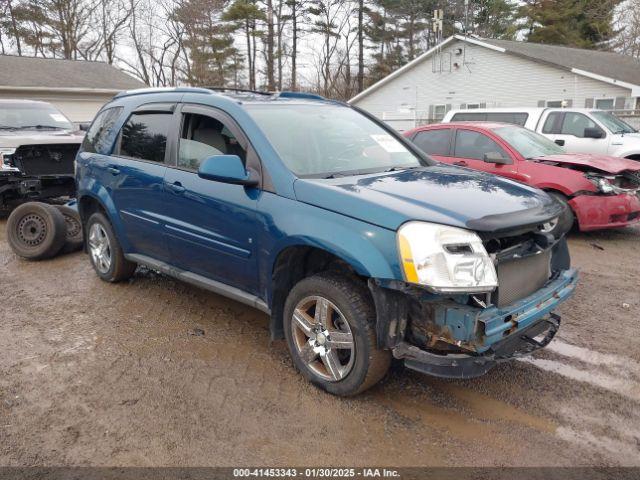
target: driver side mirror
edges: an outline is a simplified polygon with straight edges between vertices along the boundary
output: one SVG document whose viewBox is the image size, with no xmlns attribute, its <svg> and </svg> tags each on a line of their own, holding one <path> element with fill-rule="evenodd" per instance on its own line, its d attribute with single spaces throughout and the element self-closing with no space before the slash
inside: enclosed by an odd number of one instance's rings
<svg viewBox="0 0 640 480">
<path fill-rule="evenodd" d="M 584 129 L 583 137 L 585 138 L 600 139 L 605 137 L 605 133 L 599 128 L 593 127 L 588 127 Z"/>
<path fill-rule="evenodd" d="M 483 161 L 487 163 L 502 164 L 509 164 L 510 160 L 509 159 L 504 157 L 502 153 L 498 152 L 486 152 L 483 157 Z"/>
<path fill-rule="evenodd" d="M 259 182 L 257 177 L 251 171 L 247 171 L 240 157 L 236 155 L 214 155 L 202 161 L 198 170 L 198 176 L 201 178 L 225 183 L 249 186 L 256 186 Z"/>
</svg>

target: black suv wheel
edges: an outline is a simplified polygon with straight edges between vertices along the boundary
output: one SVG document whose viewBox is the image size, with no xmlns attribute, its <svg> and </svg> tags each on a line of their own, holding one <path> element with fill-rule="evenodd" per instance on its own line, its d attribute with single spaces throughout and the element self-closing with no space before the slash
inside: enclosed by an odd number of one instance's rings
<svg viewBox="0 0 640 480">
<path fill-rule="evenodd" d="M 294 286 L 286 301 L 284 311 L 284 330 L 289 349 L 296 368 L 310 381 L 319 387 L 335 395 L 348 396 L 357 394 L 371 387 L 381 380 L 388 370 L 391 359 L 390 352 L 377 349 L 375 331 L 375 313 L 368 291 L 364 285 L 334 273 L 321 273 L 303 280 Z"/>
<path fill-rule="evenodd" d="M 101 279 L 110 282 L 117 282 L 128 279 L 134 274 L 137 264 L 129 261 L 125 259 L 123 251 L 113 231 L 111 224 L 104 214 L 98 212 L 91 215 L 87 222 L 87 248 L 93 268 Z"/>
</svg>

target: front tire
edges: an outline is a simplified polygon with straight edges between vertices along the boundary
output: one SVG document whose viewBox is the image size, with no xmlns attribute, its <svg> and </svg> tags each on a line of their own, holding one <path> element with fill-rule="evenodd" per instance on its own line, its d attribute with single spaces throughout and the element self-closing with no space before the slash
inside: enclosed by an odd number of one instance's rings
<svg viewBox="0 0 640 480">
<path fill-rule="evenodd" d="M 110 222 L 103 213 L 98 212 L 91 215 L 87 222 L 87 247 L 92 265 L 97 275 L 103 280 L 109 282 L 117 282 L 129 279 L 135 272 L 137 264 L 129 261 L 125 258 L 121 247 L 115 235 Z"/>
<path fill-rule="evenodd" d="M 547 192 L 550 196 L 563 205 L 564 211 L 553 228 L 547 233 L 551 233 L 557 238 L 563 234 L 568 233 L 574 226 L 576 221 L 574 212 L 569 204 L 566 196 L 558 192 Z"/>
<path fill-rule="evenodd" d="M 334 395 L 347 396 L 355 395 L 371 387 L 380 381 L 389 369 L 391 358 L 390 352 L 377 349 L 375 327 L 376 314 L 368 291 L 363 284 L 334 273 L 321 273 L 304 279 L 294 286 L 286 300 L 284 310 L 284 329 L 286 339 L 295 367 L 313 384 Z"/>
</svg>

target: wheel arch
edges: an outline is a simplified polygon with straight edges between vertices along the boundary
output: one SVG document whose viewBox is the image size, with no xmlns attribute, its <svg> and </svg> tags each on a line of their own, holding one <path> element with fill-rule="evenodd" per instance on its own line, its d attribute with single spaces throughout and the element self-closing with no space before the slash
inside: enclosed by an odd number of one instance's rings
<svg viewBox="0 0 640 480">
<path fill-rule="evenodd" d="M 289 292 L 294 285 L 303 279 L 321 272 L 334 271 L 358 281 L 366 282 L 371 273 L 362 263 L 343 253 L 329 248 L 325 248 L 305 242 L 297 242 L 285 246 L 276 254 L 271 271 L 271 280 L 270 303 L 271 317 L 270 323 L 271 339 L 284 339 L 283 324 L 283 311 L 285 302 Z"/>
<path fill-rule="evenodd" d="M 85 192 L 78 197 L 78 212 L 80 216 L 84 234 L 86 235 L 86 222 L 93 213 L 99 212 L 104 214 L 111 224 L 124 251 L 129 251 L 129 246 L 125 238 L 121 233 L 123 229 L 121 221 L 114 204 L 111 198 L 103 187 L 95 191 Z M 86 253 L 86 237 L 85 235 L 84 242 Z"/>
</svg>

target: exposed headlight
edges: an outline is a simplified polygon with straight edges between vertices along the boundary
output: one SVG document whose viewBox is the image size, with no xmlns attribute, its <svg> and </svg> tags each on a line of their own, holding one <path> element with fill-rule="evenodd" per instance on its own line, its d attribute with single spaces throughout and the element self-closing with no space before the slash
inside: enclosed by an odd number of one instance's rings
<svg viewBox="0 0 640 480">
<path fill-rule="evenodd" d="M 444 293 L 469 293 L 488 292 L 498 286 L 497 276 L 494 265 L 478 235 L 468 230 L 442 225 L 416 221 L 404 224 L 398 231 L 398 248 L 406 282 L 422 285 L 434 291 Z"/>
<path fill-rule="evenodd" d="M 586 178 L 597 187 L 600 192 L 606 194 L 615 193 L 615 187 L 613 186 L 608 178 L 599 176 L 594 176 L 586 175 Z"/>
</svg>

